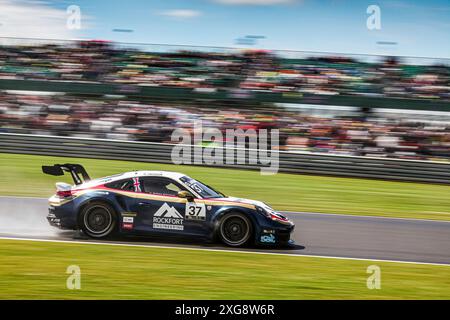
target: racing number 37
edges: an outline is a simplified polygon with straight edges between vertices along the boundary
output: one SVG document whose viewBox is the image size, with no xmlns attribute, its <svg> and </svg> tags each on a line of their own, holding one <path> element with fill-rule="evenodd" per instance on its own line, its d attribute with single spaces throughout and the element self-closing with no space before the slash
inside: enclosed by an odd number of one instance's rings
<svg viewBox="0 0 450 320">
<path fill-rule="evenodd" d="M 204 203 L 200 203 L 188 202 L 186 205 L 185 217 L 186 219 L 195 220 L 200 220 L 202 221 L 206 219 L 206 210 L 205 205 Z"/>
</svg>

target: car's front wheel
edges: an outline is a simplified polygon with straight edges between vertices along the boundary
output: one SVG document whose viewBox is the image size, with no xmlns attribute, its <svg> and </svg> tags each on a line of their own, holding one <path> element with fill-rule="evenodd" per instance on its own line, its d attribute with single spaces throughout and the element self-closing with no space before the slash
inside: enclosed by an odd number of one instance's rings
<svg viewBox="0 0 450 320">
<path fill-rule="evenodd" d="M 252 225 L 250 220 L 244 214 L 236 212 L 237 213 L 230 213 L 224 216 L 221 220 L 219 228 L 219 234 L 221 241 L 225 244 L 229 246 L 235 247 L 239 247 L 244 245 L 248 243 L 251 237 L 252 233 Z"/>
<path fill-rule="evenodd" d="M 117 222 L 115 210 L 108 204 L 101 202 L 92 202 L 85 206 L 82 210 L 80 216 L 80 226 L 83 232 L 90 237 L 95 238 L 105 238 L 113 234 L 116 229 Z"/>
</svg>

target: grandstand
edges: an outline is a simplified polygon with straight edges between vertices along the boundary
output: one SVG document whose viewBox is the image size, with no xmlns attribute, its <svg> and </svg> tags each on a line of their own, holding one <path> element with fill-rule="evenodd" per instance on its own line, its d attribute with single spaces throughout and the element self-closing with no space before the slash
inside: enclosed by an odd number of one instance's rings
<svg viewBox="0 0 450 320">
<path fill-rule="evenodd" d="M 19 41 L 15 44 L 7 43 L 0 47 L 0 131 L 10 133 L 31 133 L 159 142 L 170 142 L 170 133 L 177 127 L 191 127 L 194 120 L 202 120 L 206 125 L 222 129 L 233 128 L 276 128 L 281 131 L 281 149 L 345 155 L 445 161 L 450 160 L 450 116 L 446 111 L 450 111 L 450 61 L 429 59 L 294 52 L 199 47 L 195 48 L 153 45 L 120 44 L 101 41 L 60 42 L 44 41 L 30 43 Z M 394 109 L 422 109 L 434 112 L 407 111 L 401 112 Z"/>
</svg>

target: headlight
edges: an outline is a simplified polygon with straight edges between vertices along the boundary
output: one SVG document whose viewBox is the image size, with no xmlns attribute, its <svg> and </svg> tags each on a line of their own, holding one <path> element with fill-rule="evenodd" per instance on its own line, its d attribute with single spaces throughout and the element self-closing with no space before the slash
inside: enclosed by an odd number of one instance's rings
<svg viewBox="0 0 450 320">
<path fill-rule="evenodd" d="M 267 210 L 259 206 L 256 206 L 257 211 L 262 214 L 268 218 L 270 218 L 270 212 Z"/>
<path fill-rule="evenodd" d="M 270 209 L 257 206 L 256 207 L 257 211 L 262 214 L 267 218 L 273 221 L 276 221 L 285 224 L 289 224 L 291 223 L 288 218 L 281 214 L 274 211 Z"/>
</svg>

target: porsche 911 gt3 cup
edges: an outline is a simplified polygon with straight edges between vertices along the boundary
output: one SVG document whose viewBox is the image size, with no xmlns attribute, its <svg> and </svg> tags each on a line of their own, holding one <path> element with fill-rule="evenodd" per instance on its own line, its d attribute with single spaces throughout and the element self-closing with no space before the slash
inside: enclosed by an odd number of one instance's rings
<svg viewBox="0 0 450 320">
<path fill-rule="evenodd" d="M 117 233 L 127 235 L 194 236 L 205 237 L 211 240 L 217 239 L 229 246 L 237 247 L 253 243 L 261 245 L 285 245 L 291 242 L 290 235 L 295 225 L 286 217 L 262 202 L 226 196 L 213 188 L 181 173 L 162 171 L 136 171 L 118 174 L 107 177 L 91 180 L 85 169 L 79 164 L 56 165 L 41 167 L 44 173 L 56 176 L 69 172 L 74 180 L 75 185 L 58 182 L 56 194 L 49 199 L 49 209 L 48 220 L 51 225 L 63 229 L 82 230 L 84 234 L 92 238 L 106 238 Z"/>
</svg>

